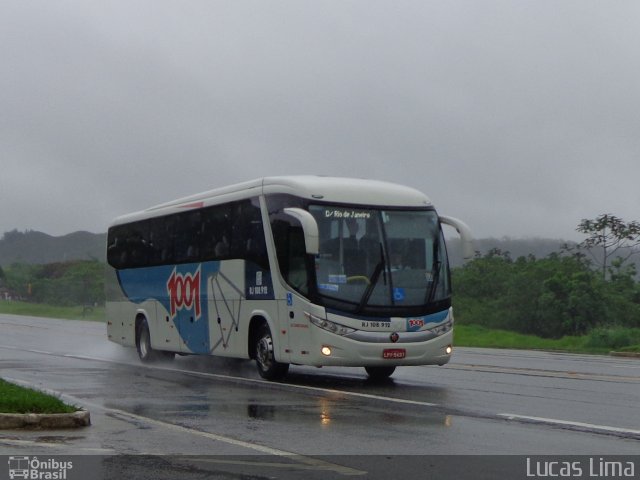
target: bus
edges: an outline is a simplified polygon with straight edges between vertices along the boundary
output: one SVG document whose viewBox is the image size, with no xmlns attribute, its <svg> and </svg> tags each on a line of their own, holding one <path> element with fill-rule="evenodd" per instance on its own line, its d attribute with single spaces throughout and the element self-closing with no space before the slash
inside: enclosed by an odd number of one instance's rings
<svg viewBox="0 0 640 480">
<path fill-rule="evenodd" d="M 284 176 L 263 178 L 179 199 L 115 219 L 108 229 L 106 299 L 108 340 L 137 349 L 141 362 L 170 359 L 177 355 L 213 355 L 255 360 L 260 377 L 270 380 L 282 379 L 291 365 L 364 367 L 370 377 L 381 380 L 391 375 L 397 366 L 446 364 L 452 355 L 453 325 L 450 272 L 442 224 L 453 226 L 461 237 L 464 258 L 474 255 L 470 230 L 461 220 L 438 215 L 428 197 L 414 189 L 382 181 L 314 176 Z"/>
<path fill-rule="evenodd" d="M 10 456 L 8 460 L 9 470 L 9 476 L 10 480 L 17 478 L 29 479 L 30 467 L 30 458 L 27 456 Z"/>
</svg>

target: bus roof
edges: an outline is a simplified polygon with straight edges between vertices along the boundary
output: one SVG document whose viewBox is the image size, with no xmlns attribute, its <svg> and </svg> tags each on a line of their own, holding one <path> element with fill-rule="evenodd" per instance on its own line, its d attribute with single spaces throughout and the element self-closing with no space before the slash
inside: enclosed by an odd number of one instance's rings
<svg viewBox="0 0 640 480">
<path fill-rule="evenodd" d="M 351 178 L 307 175 L 298 176 L 280 176 L 266 177 L 211 190 L 151 207 L 145 210 L 133 213 L 116 218 L 111 225 L 115 225 L 178 212 L 187 209 L 193 209 L 265 194 L 274 194 L 278 193 L 289 194 L 304 198 L 330 202 L 376 206 L 407 207 L 417 207 L 432 206 L 429 197 L 414 188 L 383 181 Z"/>
</svg>

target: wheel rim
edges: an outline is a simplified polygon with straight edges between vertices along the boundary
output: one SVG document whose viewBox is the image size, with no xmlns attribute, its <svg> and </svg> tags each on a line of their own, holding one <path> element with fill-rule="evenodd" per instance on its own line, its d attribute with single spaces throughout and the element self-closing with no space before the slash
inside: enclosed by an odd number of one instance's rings
<svg viewBox="0 0 640 480">
<path fill-rule="evenodd" d="M 257 345 L 256 358 L 260 367 L 264 371 L 268 371 L 272 364 L 273 354 L 273 347 L 271 338 L 269 335 L 265 335 L 258 341 Z"/>
<path fill-rule="evenodd" d="M 149 346 L 149 337 L 147 329 L 143 328 L 140 334 L 140 340 L 139 344 L 140 354 L 141 358 L 145 358 L 148 356 Z"/>
</svg>

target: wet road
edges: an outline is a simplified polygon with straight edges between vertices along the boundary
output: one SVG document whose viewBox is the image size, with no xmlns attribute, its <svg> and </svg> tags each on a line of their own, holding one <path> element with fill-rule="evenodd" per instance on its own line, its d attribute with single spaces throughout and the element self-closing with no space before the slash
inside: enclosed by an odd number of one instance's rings
<svg viewBox="0 0 640 480">
<path fill-rule="evenodd" d="M 0 377 L 61 393 L 66 400 L 91 410 L 92 426 L 78 431 L 0 432 L 0 455 L 55 454 L 102 454 L 225 455 L 190 459 L 190 467 L 215 464 L 216 471 L 232 472 L 247 469 L 235 456 L 252 455 L 253 475 L 275 477 L 284 471 L 305 472 L 306 478 L 327 478 L 327 472 L 337 477 L 371 473 L 370 455 L 386 456 L 463 454 L 518 455 L 637 455 L 640 451 L 640 361 L 632 359 L 503 350 L 456 349 L 452 363 L 444 367 L 400 367 L 388 383 L 370 384 L 363 369 L 293 367 L 283 383 L 261 381 L 252 362 L 198 357 L 178 357 L 174 362 L 149 366 L 139 364 L 135 351 L 107 342 L 104 324 L 0 315 Z M 375 467 L 380 475 L 395 477 L 399 470 L 391 458 L 385 468 Z M 420 468 L 405 461 L 404 468 Z"/>
</svg>

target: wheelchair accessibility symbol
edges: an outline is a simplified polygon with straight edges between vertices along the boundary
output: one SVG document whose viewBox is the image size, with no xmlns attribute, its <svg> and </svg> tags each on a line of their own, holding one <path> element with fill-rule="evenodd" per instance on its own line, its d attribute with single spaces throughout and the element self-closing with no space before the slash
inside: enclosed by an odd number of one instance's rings
<svg viewBox="0 0 640 480">
<path fill-rule="evenodd" d="M 393 289 L 393 297 L 395 301 L 401 301 L 405 300 L 405 292 L 404 288 L 399 288 L 397 287 Z"/>
</svg>

